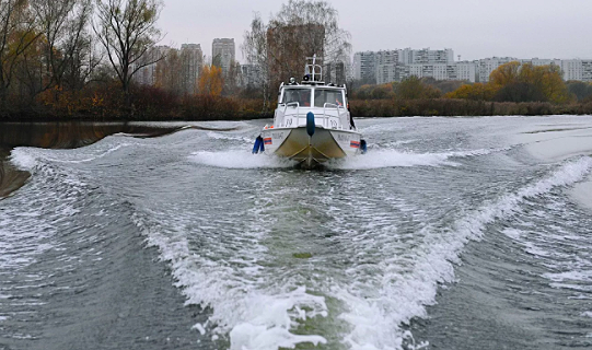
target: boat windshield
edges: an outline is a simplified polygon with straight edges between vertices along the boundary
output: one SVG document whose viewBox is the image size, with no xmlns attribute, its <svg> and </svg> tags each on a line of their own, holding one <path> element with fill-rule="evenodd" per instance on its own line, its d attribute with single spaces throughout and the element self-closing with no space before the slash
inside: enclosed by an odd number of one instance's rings
<svg viewBox="0 0 592 350">
<path fill-rule="evenodd" d="M 283 97 L 281 103 L 283 104 L 287 104 L 291 103 L 298 102 L 300 106 L 310 107 L 311 95 L 310 89 L 285 89 Z"/>
<path fill-rule="evenodd" d="M 344 104 L 342 92 L 339 90 L 319 89 L 315 89 L 314 99 L 314 103 L 315 107 L 324 107 L 325 103 L 328 103 L 327 107 L 335 108 L 335 106 L 343 106 Z"/>
</svg>

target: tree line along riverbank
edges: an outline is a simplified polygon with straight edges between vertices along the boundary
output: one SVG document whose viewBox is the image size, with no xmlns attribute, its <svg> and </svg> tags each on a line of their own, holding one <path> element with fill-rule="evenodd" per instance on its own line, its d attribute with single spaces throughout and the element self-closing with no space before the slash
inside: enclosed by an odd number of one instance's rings
<svg viewBox="0 0 592 350">
<path fill-rule="evenodd" d="M 131 105 L 127 105 L 126 98 L 117 86 L 117 82 L 91 85 L 81 91 L 62 91 L 44 94 L 44 98 L 27 104 L 13 103 L 10 113 L 4 115 L 0 121 L 92 120 L 195 120 L 241 120 L 273 117 L 273 111 L 276 101 L 271 101 L 266 109 L 263 99 L 259 97 L 256 91 L 244 90 L 232 95 L 211 95 L 207 94 L 179 95 L 158 87 L 144 86 L 131 86 L 130 91 Z M 487 98 L 479 96 L 458 97 L 458 90 L 483 89 L 477 84 L 461 84 L 451 92 L 446 92 L 446 86 L 452 82 L 437 82 L 427 79 L 411 79 L 403 82 L 381 85 L 352 85 L 350 92 L 349 107 L 353 117 L 451 116 L 532 115 L 585 115 L 592 114 L 592 99 L 588 94 L 579 100 L 573 92 L 567 101 L 559 103 L 541 99 L 536 100 L 528 99 L 513 101 L 492 94 Z"/>
<path fill-rule="evenodd" d="M 551 66 L 537 66 L 512 62 L 501 66 L 492 72 L 489 83 L 469 83 L 454 81 L 437 81 L 433 79 L 412 77 L 403 81 L 379 85 L 363 84 L 355 81 L 350 83 L 349 107 L 353 117 L 441 116 L 542 115 L 583 115 L 592 114 L 592 85 L 584 82 L 564 82 L 557 67 Z M 47 90 L 32 101 L 25 103 L 17 97 L 8 104 L 12 108 L 1 120 L 54 120 L 67 119 L 110 120 L 235 120 L 273 117 L 273 110 L 277 100 L 263 98 L 260 89 L 253 87 L 205 93 L 182 94 L 162 87 L 132 84 L 127 94 L 123 93 L 116 80 L 91 83 L 78 90 Z"/>
</svg>

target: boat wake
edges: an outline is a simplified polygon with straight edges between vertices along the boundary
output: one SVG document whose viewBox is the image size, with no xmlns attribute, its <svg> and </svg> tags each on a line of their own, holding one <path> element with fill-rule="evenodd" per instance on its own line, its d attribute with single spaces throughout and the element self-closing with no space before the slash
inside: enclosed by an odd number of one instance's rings
<svg viewBox="0 0 592 350">
<path fill-rule="evenodd" d="M 149 241 L 160 249 L 163 259 L 171 263 L 177 281 L 187 298 L 187 303 L 212 308 L 211 326 L 199 324 L 194 327 L 205 335 L 208 331 L 214 340 L 227 334 L 231 349 L 267 349 L 290 348 L 304 342 L 317 343 L 329 342 L 325 332 L 302 335 L 293 332 L 303 322 L 310 319 L 313 324 L 320 323 L 319 318 L 330 318 L 329 323 L 345 322 L 345 327 L 334 326 L 347 333 L 338 336 L 342 344 L 353 349 L 393 350 L 407 348 L 422 348 L 425 343 L 415 345 L 412 334 L 405 329 L 413 317 L 426 317 L 426 306 L 434 304 L 439 285 L 454 282 L 454 267 L 468 241 L 481 239 L 489 223 L 512 216 L 526 199 L 544 195 L 558 187 L 570 186 L 586 177 L 592 169 L 592 158 L 586 157 L 562 166 L 546 177 L 491 201 L 486 201 L 477 209 L 463 213 L 446 228 L 437 228 L 427 225 L 412 235 L 420 241 L 413 251 L 403 251 L 399 243 L 393 241 L 393 225 L 374 208 L 369 207 L 349 220 L 357 222 L 354 229 L 343 228 L 339 242 L 343 254 L 362 260 L 341 272 L 346 276 L 327 277 L 323 283 L 310 280 L 306 283 L 287 272 L 276 281 L 276 287 L 263 287 L 259 281 L 273 281 L 275 273 L 282 274 L 260 262 L 270 259 L 267 249 L 262 243 L 270 233 L 267 228 L 257 223 L 258 219 L 273 226 L 275 211 L 269 214 L 264 210 L 253 213 L 252 229 L 242 231 L 244 236 L 227 236 L 224 243 L 212 241 L 205 245 L 206 249 L 226 250 L 234 255 L 242 258 L 224 263 L 193 254 L 184 235 L 147 231 Z M 441 161 L 452 157 L 476 155 L 484 152 L 454 153 L 437 159 Z M 338 311 L 330 310 L 329 303 L 339 304 Z M 378 259 L 371 264 L 363 261 L 368 257 Z M 208 229 L 215 231 L 221 228 L 210 223 Z M 336 211 L 334 220 L 346 220 Z M 138 221 L 139 226 L 146 226 L 145 219 Z"/>
<path fill-rule="evenodd" d="M 390 149 L 392 150 L 384 150 L 370 151 L 364 155 L 333 161 L 328 164 L 329 168 L 349 170 L 360 169 L 373 169 L 395 167 L 430 166 L 456 166 L 460 163 L 454 162 L 453 158 L 462 158 L 489 154 L 494 151 L 486 149 L 469 151 L 456 151 L 441 153 L 420 153 L 406 152 Z"/>
<path fill-rule="evenodd" d="M 237 169 L 258 168 L 286 168 L 293 167 L 296 163 L 291 161 L 273 156 L 261 155 L 253 154 L 242 149 L 241 151 L 221 151 L 219 152 L 203 151 L 194 152 L 189 156 L 189 160 L 196 163 L 204 165 L 222 168 L 233 168 Z"/>
<path fill-rule="evenodd" d="M 324 164 L 325 168 L 340 170 L 373 169 L 395 167 L 432 166 L 456 166 L 460 164 L 453 159 L 490 154 L 496 150 L 483 149 L 470 151 L 456 151 L 441 153 L 416 153 L 393 150 L 383 150 L 373 151 L 363 155 L 341 159 L 332 160 Z M 289 168 L 295 166 L 297 162 L 268 155 L 259 155 L 242 150 L 240 151 L 203 151 L 193 152 L 189 157 L 190 161 L 204 165 L 225 168 L 245 169 L 250 168 Z"/>
<path fill-rule="evenodd" d="M 23 147 L 15 148 L 11 153 L 11 162 L 20 169 L 26 171 L 33 171 L 38 164 L 37 159 L 41 159 L 47 162 L 72 164 L 92 162 L 105 157 L 126 147 L 133 145 L 129 142 L 117 143 L 119 142 L 109 142 L 109 140 L 113 140 L 117 137 L 110 136 L 98 144 L 94 144 L 86 147 L 75 150 L 57 150 Z"/>
<path fill-rule="evenodd" d="M 257 349 L 270 350 L 318 345 L 341 349 L 393 350 L 422 348 L 426 343 L 416 344 L 408 326 L 413 318 L 427 316 L 426 306 L 435 304 L 439 286 L 455 281 L 455 266 L 469 241 L 483 239 L 489 224 L 513 217 L 533 199 L 552 196 L 555 189 L 574 185 L 591 174 L 592 157 L 581 157 L 565 162 L 510 191 L 504 187 L 486 200 L 479 198 L 469 210 L 446 211 L 446 223 L 429 213 L 424 202 L 413 203 L 387 186 L 372 186 L 370 175 L 357 182 L 337 171 L 333 174 L 315 173 L 263 176 L 255 184 L 244 180 L 250 176 L 220 177 L 211 182 L 199 181 L 217 174 L 235 173 L 223 169 L 289 168 L 293 165 L 267 155 L 254 155 L 246 151 L 199 151 L 190 154 L 187 148 L 175 149 L 183 160 L 223 170 L 207 172 L 187 186 L 159 192 L 152 188 L 139 194 L 133 184 L 160 180 L 163 174 L 136 176 L 144 164 L 153 164 L 160 146 L 155 140 L 137 141 L 143 147 L 126 147 L 130 140 L 107 139 L 83 149 L 64 151 L 17 148 L 11 152 L 11 163 L 34 174 L 25 188 L 33 197 L 17 196 L 10 199 L 15 208 L 7 207 L 0 214 L 0 270 L 12 272 L 32 266 L 47 250 L 66 260 L 73 274 L 91 271 L 101 274 L 115 260 L 115 267 L 127 272 L 128 262 L 117 257 L 136 257 L 142 237 L 170 268 L 175 284 L 185 298 L 185 305 L 199 306 L 204 319 L 190 321 L 204 348 Z M 489 155 L 494 149 L 432 153 L 409 153 L 393 150 L 379 150 L 332 165 L 336 169 L 368 169 L 422 166 L 459 166 L 462 158 Z M 589 288 L 590 272 L 575 270 L 567 264 L 544 276 L 558 288 Z M 557 247 L 545 237 L 534 241 L 527 231 L 505 231 L 506 235 L 523 245 L 526 251 L 543 258 Z M 195 166 L 184 165 L 167 174 L 174 185 L 198 173 Z M 151 265 L 141 260 L 115 283 L 119 284 Z M 120 162 L 122 155 L 147 153 L 140 165 Z M 56 251 L 66 241 L 85 254 L 86 260 L 77 258 L 79 253 Z M 77 226 L 70 223 L 88 215 L 91 221 Z M 98 171 L 105 164 L 115 165 L 108 175 Z M 101 283 L 80 287 L 94 292 Z M 124 226 L 133 227 L 132 234 L 121 234 Z M 178 143 L 174 147 L 194 147 L 195 143 Z M 122 253 L 117 251 L 126 241 L 130 245 Z M 71 284 L 84 279 L 76 274 Z M 15 295 L 15 288 L 1 292 Z M 564 232 L 555 241 L 566 240 Z M 84 298 L 82 292 L 69 298 Z M 92 231 L 99 222 L 105 227 Z M 45 236 L 29 234 L 41 230 Z M 586 243 L 573 240 L 574 247 Z M 112 293 L 114 301 L 123 294 Z M 39 202 L 32 209 L 31 200 Z M 40 274 L 40 281 L 50 277 Z M 151 298 L 144 305 L 154 305 Z"/>
</svg>

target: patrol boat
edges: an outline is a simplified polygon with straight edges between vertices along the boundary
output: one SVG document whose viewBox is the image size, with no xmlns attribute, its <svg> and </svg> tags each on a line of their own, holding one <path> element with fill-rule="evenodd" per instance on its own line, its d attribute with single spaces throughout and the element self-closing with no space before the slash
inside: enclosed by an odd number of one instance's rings
<svg viewBox="0 0 592 350">
<path fill-rule="evenodd" d="M 259 153 L 274 154 L 294 161 L 304 168 L 313 168 L 330 160 L 348 157 L 366 152 L 366 144 L 357 128 L 349 111 L 347 90 L 346 86 L 323 82 L 323 68 L 318 62 L 316 56 L 307 58 L 303 80 L 298 84 L 293 77 L 288 84 L 281 83 L 279 90 L 278 106 L 275 111 L 273 125 L 266 125 L 257 138 L 252 153 Z"/>
</svg>

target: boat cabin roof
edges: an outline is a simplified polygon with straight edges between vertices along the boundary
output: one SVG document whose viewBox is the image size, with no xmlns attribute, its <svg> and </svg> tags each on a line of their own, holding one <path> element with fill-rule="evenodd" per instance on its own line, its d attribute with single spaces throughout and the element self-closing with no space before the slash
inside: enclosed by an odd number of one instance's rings
<svg viewBox="0 0 592 350">
<path fill-rule="evenodd" d="M 280 90 L 292 89 L 296 89 L 311 90 L 316 88 L 320 89 L 339 90 L 346 90 L 346 85 L 338 85 L 331 83 L 327 84 L 320 82 L 308 82 L 303 84 L 295 83 L 283 84 L 280 86 Z"/>
</svg>

